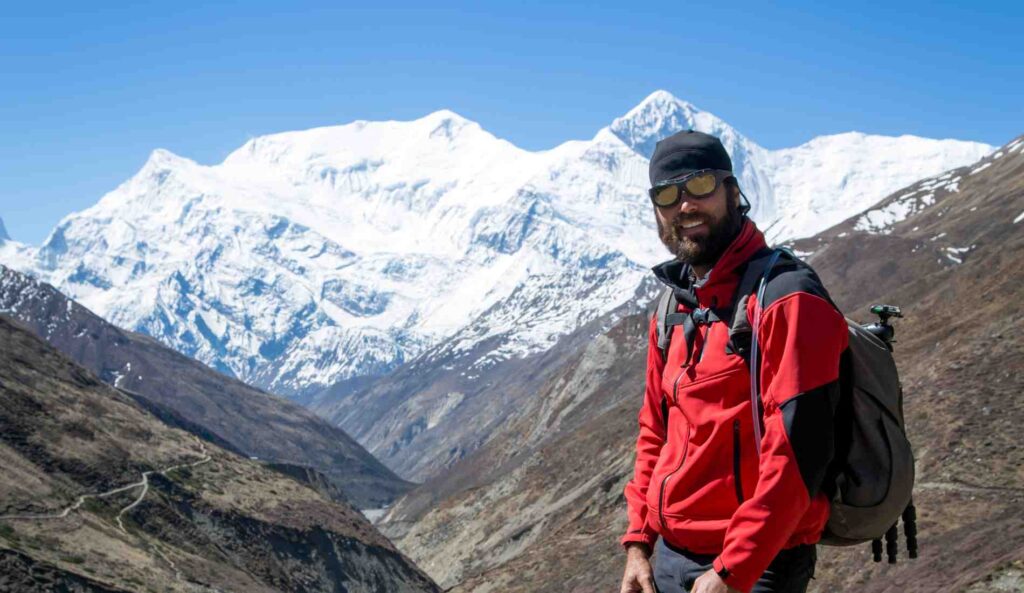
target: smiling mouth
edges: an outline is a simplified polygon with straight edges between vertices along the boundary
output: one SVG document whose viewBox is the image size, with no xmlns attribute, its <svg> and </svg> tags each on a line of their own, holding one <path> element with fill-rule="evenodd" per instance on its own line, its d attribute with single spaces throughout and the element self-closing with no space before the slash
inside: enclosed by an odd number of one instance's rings
<svg viewBox="0 0 1024 593">
<path fill-rule="evenodd" d="M 692 221 L 690 222 L 686 222 L 679 226 L 683 229 L 688 229 L 693 228 L 702 224 L 703 224 L 703 221 Z"/>
</svg>

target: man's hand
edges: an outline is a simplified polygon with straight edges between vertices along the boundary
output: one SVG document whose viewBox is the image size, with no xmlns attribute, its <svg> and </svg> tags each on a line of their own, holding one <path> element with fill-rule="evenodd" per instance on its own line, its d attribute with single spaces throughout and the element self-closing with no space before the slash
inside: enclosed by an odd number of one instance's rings
<svg viewBox="0 0 1024 593">
<path fill-rule="evenodd" d="M 621 587 L 619 593 L 656 593 L 652 570 L 649 558 L 651 554 L 650 547 L 642 543 L 630 543 L 627 548 L 627 560 Z"/>
<path fill-rule="evenodd" d="M 697 578 L 690 593 L 740 593 L 739 591 L 727 585 L 712 568 Z"/>
</svg>

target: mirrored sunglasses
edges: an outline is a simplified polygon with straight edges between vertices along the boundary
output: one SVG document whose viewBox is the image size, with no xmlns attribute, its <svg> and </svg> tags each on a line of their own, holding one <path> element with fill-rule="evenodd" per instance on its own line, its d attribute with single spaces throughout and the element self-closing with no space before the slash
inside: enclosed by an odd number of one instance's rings
<svg viewBox="0 0 1024 593">
<path fill-rule="evenodd" d="M 698 200 L 706 198 L 712 194 L 723 180 L 734 175 L 730 170 L 705 169 L 690 173 L 680 178 L 663 182 L 649 190 L 649 195 L 653 203 L 659 207 L 670 207 L 676 205 L 681 199 L 684 193 L 690 197 Z"/>
</svg>

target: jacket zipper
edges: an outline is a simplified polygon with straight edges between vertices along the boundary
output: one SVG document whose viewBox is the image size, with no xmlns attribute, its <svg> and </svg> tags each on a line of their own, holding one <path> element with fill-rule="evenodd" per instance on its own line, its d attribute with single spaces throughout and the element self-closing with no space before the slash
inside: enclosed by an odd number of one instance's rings
<svg viewBox="0 0 1024 593">
<path fill-rule="evenodd" d="M 734 479 L 735 489 L 738 503 L 742 504 L 744 500 L 741 476 L 740 425 L 739 419 L 735 419 L 733 425 L 734 449 L 733 459 Z"/>
<path fill-rule="evenodd" d="M 679 463 L 673 471 L 666 475 L 662 482 L 659 494 L 659 501 L 658 505 L 659 519 L 663 527 L 665 526 L 663 507 L 665 493 L 669 479 L 680 470 L 685 460 L 689 442 L 690 425 L 687 421 L 687 428 L 685 440 L 683 444 L 684 449 Z M 702 359 L 708 334 L 710 330 L 710 323 L 705 326 L 698 355 L 695 364 Z M 673 385 L 673 404 L 678 406 L 678 384 L 685 371 L 681 371 L 677 376 Z M 666 441 L 667 443 L 668 433 L 666 429 Z M 666 427 L 667 425 L 667 416 L 666 418 Z"/>
<path fill-rule="evenodd" d="M 663 527 L 666 527 L 663 509 L 664 498 L 668 480 L 677 472 L 680 470 L 685 460 L 689 441 L 690 425 L 687 421 L 687 429 L 683 444 L 683 451 L 679 463 L 670 473 L 666 475 L 662 482 L 659 494 L 658 509 L 659 519 Z M 678 383 L 684 372 L 685 371 L 681 371 L 674 382 L 673 387 L 673 405 L 678 406 Z M 666 441 L 668 436 L 666 431 Z"/>
</svg>

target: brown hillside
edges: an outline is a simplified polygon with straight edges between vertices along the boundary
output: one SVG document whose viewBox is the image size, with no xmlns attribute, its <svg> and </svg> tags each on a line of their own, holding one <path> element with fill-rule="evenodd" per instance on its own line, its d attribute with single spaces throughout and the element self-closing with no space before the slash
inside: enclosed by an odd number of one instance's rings
<svg viewBox="0 0 1024 593">
<path fill-rule="evenodd" d="M 335 503 L 312 487 L 158 421 L 125 395 L 102 383 L 94 374 L 66 358 L 7 316 L 0 315 L 0 590 L 27 593 L 52 591 L 212 592 L 216 591 L 265 592 L 438 591 L 435 585 L 370 525 L 360 512 L 344 503 Z"/>
</svg>

